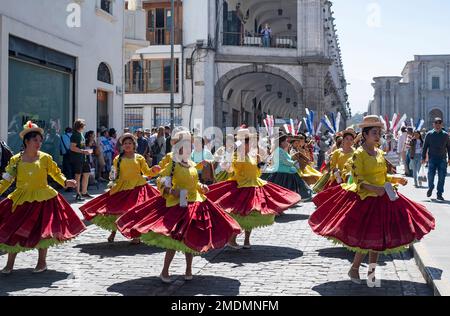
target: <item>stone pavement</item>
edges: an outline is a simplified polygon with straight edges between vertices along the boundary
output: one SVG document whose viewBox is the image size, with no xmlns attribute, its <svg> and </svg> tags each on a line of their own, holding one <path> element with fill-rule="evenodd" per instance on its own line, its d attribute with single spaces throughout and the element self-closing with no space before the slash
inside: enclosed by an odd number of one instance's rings
<svg viewBox="0 0 450 316">
<path fill-rule="evenodd" d="M 423 204 L 432 212 L 436 220 L 436 229 L 424 238 L 422 242 L 415 245 L 414 250 L 420 267 L 426 275 L 428 280 L 433 286 L 436 294 L 441 295 L 450 295 L 450 253 L 448 245 L 450 244 L 450 177 L 447 177 L 445 187 L 444 197 L 448 200 L 443 202 L 436 200 L 436 191 L 435 189 L 431 198 L 426 198 L 427 187 L 416 189 L 413 185 L 413 179 L 409 177 L 409 184 L 405 187 L 400 191 L 413 200 Z M 437 175 L 434 183 L 437 185 Z M 422 185 L 427 186 L 427 184 Z"/>
<path fill-rule="evenodd" d="M 50 249 L 48 259 L 49 271 L 38 275 L 31 274 L 37 258 L 36 251 L 19 254 L 14 272 L 8 276 L 0 276 L 0 295 L 182 295 L 265 295 L 433 295 L 432 290 L 428 287 L 415 262 L 409 253 L 383 257 L 376 272 L 381 280 L 381 288 L 370 288 L 365 285 L 356 285 L 350 282 L 346 274 L 350 266 L 352 254 L 343 248 L 334 246 L 328 241 L 312 233 L 307 221 L 314 208 L 312 203 L 306 203 L 288 211 L 285 215 L 277 218 L 277 223 L 270 227 L 253 231 L 252 237 L 253 249 L 247 250 L 222 249 L 194 259 L 194 280 L 186 283 L 182 277 L 184 270 L 184 255 L 176 254 L 171 270 L 176 282 L 169 285 L 163 284 L 158 277 L 162 267 L 164 250 L 144 245 L 132 246 L 121 235 L 113 245 L 105 242 L 109 234 L 93 225 L 88 227 L 87 231 L 71 242 Z M 0 264 L 4 265 L 7 256 L 0 254 Z M 368 269 L 365 265 L 361 272 L 363 277 Z M 242 242 L 242 236 L 237 240 Z"/>
</svg>

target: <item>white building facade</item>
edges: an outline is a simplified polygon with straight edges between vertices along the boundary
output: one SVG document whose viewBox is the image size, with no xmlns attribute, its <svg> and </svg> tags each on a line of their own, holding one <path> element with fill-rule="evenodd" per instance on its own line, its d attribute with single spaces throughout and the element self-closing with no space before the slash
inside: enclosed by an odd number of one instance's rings
<svg viewBox="0 0 450 316">
<path fill-rule="evenodd" d="M 132 55 L 126 51 L 148 45 L 143 34 L 141 39 L 134 31 L 140 13 L 125 12 L 125 2 L 121 0 L 19 0 L 11 1 L 1 0 L 0 13 L 0 137 L 8 142 L 15 151 L 19 150 L 21 143 L 18 134 L 27 120 L 33 120 L 45 129 L 46 137 L 43 147 L 55 157 L 59 152 L 56 134 L 60 134 L 78 118 L 84 118 L 87 123 L 86 130 L 97 130 L 100 126 L 113 127 L 119 130 L 123 128 L 123 67 L 126 62 L 124 55 Z"/>
<path fill-rule="evenodd" d="M 261 126 L 263 117 L 269 114 L 281 119 L 302 119 L 306 107 L 318 112 L 316 118 L 327 112 L 341 112 L 345 120 L 349 115 L 345 80 L 337 35 L 330 1 L 318 0 L 243 1 L 231 0 L 175 0 L 174 15 L 170 9 L 170 0 L 138 1 L 147 13 L 147 36 L 150 46 L 137 51 L 125 68 L 125 125 L 132 128 L 170 125 L 170 23 L 173 16 L 175 24 L 175 56 L 176 60 L 175 109 L 175 125 L 182 125 L 201 129 L 212 126 L 223 127 L 235 127 L 244 123 L 251 126 Z M 271 29 L 270 39 L 264 38 L 263 29 L 267 23 Z"/>
<path fill-rule="evenodd" d="M 390 118 L 395 113 L 406 113 L 408 118 L 413 118 L 414 124 L 420 119 L 425 119 L 425 127 L 432 128 L 432 120 L 436 117 L 440 117 L 448 123 L 450 120 L 450 55 L 418 55 L 411 61 L 407 62 L 401 76 L 394 77 L 390 76 L 374 78 L 374 98 L 370 103 L 368 110 L 369 114 L 383 115 L 387 114 Z"/>
</svg>

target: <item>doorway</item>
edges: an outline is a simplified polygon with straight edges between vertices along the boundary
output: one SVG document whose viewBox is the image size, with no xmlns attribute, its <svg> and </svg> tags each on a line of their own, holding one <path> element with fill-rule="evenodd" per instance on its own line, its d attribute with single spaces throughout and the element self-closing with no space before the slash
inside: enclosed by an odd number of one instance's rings
<svg viewBox="0 0 450 316">
<path fill-rule="evenodd" d="M 109 124 L 108 105 L 108 92 L 101 90 L 97 90 L 97 129 L 101 129 L 102 127 L 109 128 Z"/>
</svg>

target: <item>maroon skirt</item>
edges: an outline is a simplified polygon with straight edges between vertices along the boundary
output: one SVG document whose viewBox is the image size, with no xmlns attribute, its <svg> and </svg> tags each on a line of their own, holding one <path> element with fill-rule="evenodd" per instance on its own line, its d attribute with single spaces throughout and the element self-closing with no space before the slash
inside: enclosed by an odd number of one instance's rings
<svg viewBox="0 0 450 316">
<path fill-rule="evenodd" d="M 0 200 L 0 243 L 7 247 L 12 247 L 33 249 L 41 242 L 47 240 L 53 240 L 53 244 L 70 240 L 78 235 L 86 229 L 83 223 L 72 208 L 59 193 L 57 196 L 49 200 L 40 202 L 27 202 L 18 206 L 13 210 L 13 201 L 9 199 Z M 20 251 L 27 250 L 22 248 Z"/>
<path fill-rule="evenodd" d="M 310 216 L 309 223 L 313 231 L 317 234 L 334 240 L 353 250 L 360 252 L 374 251 L 379 252 L 394 252 L 416 241 L 420 240 L 435 227 L 435 221 L 433 216 L 424 206 L 413 201 L 398 193 L 399 199 L 392 202 L 386 194 L 381 197 L 369 197 L 362 201 L 356 193 L 344 190 L 340 185 L 329 189 L 321 194 L 318 209 Z"/>
<path fill-rule="evenodd" d="M 270 182 L 261 187 L 254 187 L 238 188 L 237 181 L 226 181 L 209 186 L 210 191 L 206 194 L 209 199 L 217 204 L 226 211 L 241 216 L 248 216 L 251 212 L 256 211 L 264 215 L 279 215 L 287 209 L 299 203 L 301 199 L 300 195 L 295 192 L 289 190 Z"/>
<path fill-rule="evenodd" d="M 231 217 L 207 199 L 203 202 L 189 202 L 187 207 L 183 208 L 178 205 L 171 207 L 166 207 L 166 201 L 163 197 L 159 196 L 143 203 L 130 210 L 119 218 L 116 223 L 119 231 L 127 238 L 135 238 L 154 239 L 156 243 L 161 242 L 161 246 L 165 248 L 171 248 L 166 246 L 177 242 L 199 253 L 204 253 L 210 250 L 223 248 L 232 236 L 239 234 L 241 230 L 239 224 Z M 182 247 L 174 249 L 183 251 Z"/>
<path fill-rule="evenodd" d="M 108 216 L 106 215 L 116 216 L 120 216 L 132 208 L 156 196 L 160 195 L 159 191 L 154 188 L 149 184 L 145 184 L 134 188 L 134 189 L 117 192 L 116 194 L 111 195 L 109 191 L 84 204 L 80 209 L 86 220 L 91 220 L 98 215 Z"/>
</svg>

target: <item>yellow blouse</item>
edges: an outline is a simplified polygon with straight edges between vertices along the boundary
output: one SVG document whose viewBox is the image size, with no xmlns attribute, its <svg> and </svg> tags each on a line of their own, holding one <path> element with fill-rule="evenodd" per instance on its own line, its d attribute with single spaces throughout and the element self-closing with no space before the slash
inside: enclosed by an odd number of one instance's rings
<svg viewBox="0 0 450 316">
<path fill-rule="evenodd" d="M 64 188 L 66 179 L 57 165 L 53 160 L 51 156 L 43 152 L 39 152 L 39 159 L 32 163 L 23 162 L 18 154 L 11 158 L 5 172 L 11 176 L 8 180 L 4 179 L 0 181 L 0 194 L 5 192 L 15 180 L 16 182 L 16 189 L 7 198 L 13 201 L 13 209 L 27 202 L 40 202 L 49 200 L 57 196 L 58 192 L 50 186 L 48 185 L 47 178 L 49 175 Z M 15 168 L 17 165 L 17 171 Z"/>
<path fill-rule="evenodd" d="M 355 192 L 359 195 L 362 200 L 366 199 L 368 197 L 377 197 L 377 194 L 362 187 L 363 184 L 367 184 L 380 187 L 383 187 L 387 182 L 396 183 L 396 180 L 392 176 L 387 174 L 387 170 L 386 161 L 384 157 L 385 153 L 381 149 L 376 149 L 377 153 L 376 157 L 370 155 L 361 147 L 354 151 L 351 165 L 354 184 L 343 184 L 342 186 L 345 190 Z"/>
<path fill-rule="evenodd" d="M 352 147 L 352 151 L 348 153 L 344 153 L 342 149 L 338 149 L 333 152 L 331 156 L 330 163 L 330 170 L 332 171 L 336 168 L 341 172 L 341 176 L 344 180 L 345 179 L 349 171 L 346 167 L 346 163 L 352 158 L 354 153 L 354 149 Z M 336 179 L 334 173 L 335 172 L 332 172 L 330 177 L 330 181 L 335 181 Z"/>
<path fill-rule="evenodd" d="M 189 161 L 190 168 L 186 168 L 176 162 L 172 178 L 172 188 L 175 190 L 188 190 L 187 198 L 189 202 L 202 202 L 206 200 L 206 196 L 201 191 L 201 184 L 198 177 L 198 168 L 194 162 Z M 165 168 L 160 172 L 160 176 L 158 179 L 157 184 L 162 196 L 166 199 L 166 206 L 171 207 L 179 204 L 180 202 L 179 198 L 171 194 L 164 194 L 164 177 L 170 177 L 172 170 L 172 156 L 166 155 Z"/>
<path fill-rule="evenodd" d="M 229 180 L 238 182 L 238 188 L 251 187 L 260 187 L 264 186 L 267 182 L 259 178 L 262 174 L 260 169 L 257 165 L 257 160 L 247 155 L 246 154 L 245 161 L 238 161 L 238 155 L 234 155 L 232 166 L 234 173 Z"/>
<path fill-rule="evenodd" d="M 134 158 L 128 158 L 122 157 L 120 167 L 120 171 L 119 178 L 115 182 L 113 186 L 110 191 L 111 195 L 115 194 L 121 191 L 131 190 L 139 186 L 144 186 L 147 182 L 144 177 L 154 177 L 158 175 L 158 173 L 149 168 L 147 163 L 144 157 L 138 154 L 135 154 Z M 116 171 L 118 166 L 119 157 L 116 157 L 113 163 Z"/>
</svg>

